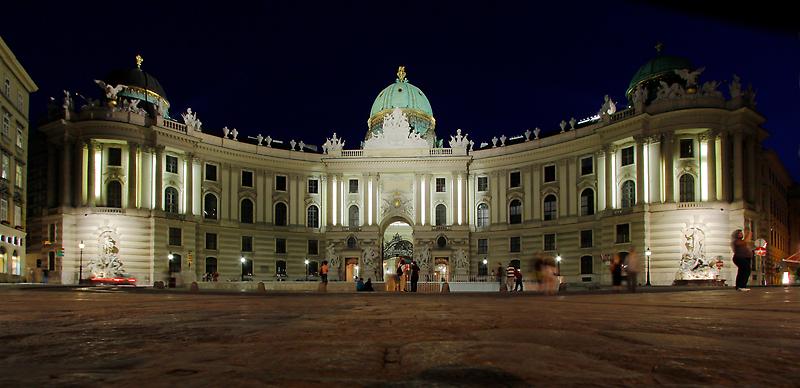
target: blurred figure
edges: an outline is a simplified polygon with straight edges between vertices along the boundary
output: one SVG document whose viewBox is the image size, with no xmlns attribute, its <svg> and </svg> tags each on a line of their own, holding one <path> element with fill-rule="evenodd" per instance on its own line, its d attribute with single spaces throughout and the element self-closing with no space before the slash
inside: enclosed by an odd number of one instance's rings
<svg viewBox="0 0 800 388">
<path fill-rule="evenodd" d="M 551 295 L 555 294 L 558 290 L 557 274 L 556 265 L 554 259 L 549 257 L 542 260 L 541 270 L 542 276 L 542 280 L 541 287 L 543 292 L 547 295 Z"/>
<path fill-rule="evenodd" d="M 638 274 L 640 270 L 640 261 L 635 247 L 631 247 L 628 254 L 627 259 L 627 280 L 628 290 L 633 293 L 636 293 L 636 288 L 638 284 Z"/>
<path fill-rule="evenodd" d="M 752 252 L 750 248 L 752 246 L 751 237 L 751 233 L 748 229 L 745 233 L 740 229 L 738 229 L 733 232 L 731 245 L 734 253 L 733 260 L 738 269 L 736 279 L 735 289 L 739 291 L 747 291 L 751 290 L 747 286 L 751 271 Z"/>
<path fill-rule="evenodd" d="M 512 262 L 508 262 L 510 263 L 506 269 L 506 286 L 508 291 L 512 291 L 513 287 L 515 283 L 515 277 L 516 267 L 513 266 Z"/>
<path fill-rule="evenodd" d="M 504 272 L 502 265 L 499 261 L 498 266 L 496 271 L 495 272 L 496 276 L 496 280 L 499 284 L 501 289 L 505 287 L 504 280 L 505 279 Z"/>
<path fill-rule="evenodd" d="M 612 284 L 614 291 L 619 292 L 621 288 L 622 276 L 622 260 L 619 253 L 615 253 L 610 264 L 610 269 L 612 276 Z"/>
<path fill-rule="evenodd" d="M 515 283 L 514 292 L 518 291 L 520 292 L 524 291 L 523 282 L 523 278 L 522 274 L 520 270 L 515 268 Z"/>
<path fill-rule="evenodd" d="M 411 272 L 411 292 L 417 292 L 417 286 L 419 278 L 419 274 L 420 268 L 415 261 L 412 260 L 410 268 Z"/>
<path fill-rule="evenodd" d="M 536 287 L 538 291 L 544 291 L 543 282 L 544 275 L 543 274 L 544 261 L 540 254 L 536 256 L 534 263 L 535 279 L 536 283 Z"/>
</svg>

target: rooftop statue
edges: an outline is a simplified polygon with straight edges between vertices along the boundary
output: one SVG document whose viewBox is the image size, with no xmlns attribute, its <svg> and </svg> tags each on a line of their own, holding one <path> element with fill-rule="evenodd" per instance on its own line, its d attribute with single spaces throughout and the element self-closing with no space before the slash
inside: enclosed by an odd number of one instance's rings
<svg viewBox="0 0 800 388">
<path fill-rule="evenodd" d="M 412 129 L 405 114 L 399 108 L 395 108 L 392 112 L 383 118 L 382 132 L 375 134 L 364 142 L 364 149 L 405 148 L 430 148 L 429 142 L 420 136 L 421 135 Z"/>
<path fill-rule="evenodd" d="M 705 67 L 703 67 L 693 71 L 686 69 L 674 70 L 675 74 L 679 75 L 686 83 L 687 88 L 697 86 L 697 80 L 699 76 L 705 69 Z"/>
<path fill-rule="evenodd" d="M 202 122 L 197 118 L 197 114 L 189 107 L 186 112 L 181 115 L 183 119 L 185 124 L 187 125 L 187 129 L 191 131 L 201 131 Z"/>
<path fill-rule="evenodd" d="M 461 129 L 457 129 L 457 133 L 456 136 L 451 136 L 449 143 L 450 148 L 452 149 L 461 151 L 465 154 L 469 144 L 469 140 L 467 139 L 467 135 L 461 136 Z"/>
<path fill-rule="evenodd" d="M 124 90 L 128 86 L 121 84 L 114 86 L 107 84 L 101 80 L 93 80 L 104 92 L 105 97 L 110 105 L 116 105 L 117 96 L 120 91 Z"/>
<path fill-rule="evenodd" d="M 740 77 L 735 74 L 734 73 L 733 78 L 729 86 L 729 89 L 730 95 L 732 99 L 742 96 Z"/>
</svg>

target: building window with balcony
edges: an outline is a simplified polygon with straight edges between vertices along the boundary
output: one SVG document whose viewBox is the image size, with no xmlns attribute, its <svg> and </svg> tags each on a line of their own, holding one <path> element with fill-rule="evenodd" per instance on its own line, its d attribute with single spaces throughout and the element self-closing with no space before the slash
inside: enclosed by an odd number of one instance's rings
<svg viewBox="0 0 800 388">
<path fill-rule="evenodd" d="M 477 227 L 480 228 L 489 227 L 489 206 L 485 203 L 480 203 L 477 208 Z"/>
<path fill-rule="evenodd" d="M 521 172 L 517 171 L 515 171 L 510 173 L 509 180 L 509 187 L 512 188 L 517 188 L 521 187 Z"/>
<path fill-rule="evenodd" d="M 625 209 L 633 207 L 636 203 L 636 193 L 635 182 L 632 180 L 627 180 L 622 184 L 621 191 L 621 208 Z"/>
<path fill-rule="evenodd" d="M 556 249 L 556 234 L 545 234 L 543 237 L 543 250 L 548 251 L 555 251 Z"/>
<path fill-rule="evenodd" d="M 621 166 L 633 165 L 634 161 L 634 148 L 635 147 L 632 146 L 621 149 Z"/>
<path fill-rule="evenodd" d="M 435 225 L 438 226 L 442 226 L 446 225 L 447 221 L 447 210 L 445 205 L 443 204 L 438 204 L 435 208 Z"/>
<path fill-rule="evenodd" d="M 353 227 L 358 227 L 360 224 L 360 214 L 359 209 L 357 205 L 351 205 L 348 210 L 348 226 Z"/>
<path fill-rule="evenodd" d="M 178 174 L 178 158 L 174 156 L 168 155 L 166 157 L 166 172 L 171 173 Z"/>
<path fill-rule="evenodd" d="M 581 216 L 593 215 L 595 212 L 594 207 L 594 192 L 592 188 L 587 188 L 581 192 L 580 201 Z"/>
<path fill-rule="evenodd" d="M 204 219 L 216 220 L 217 218 L 218 199 L 215 195 L 211 193 L 207 193 L 204 197 L 204 204 L 203 215 Z"/>
<path fill-rule="evenodd" d="M 436 178 L 435 181 L 435 189 L 437 193 L 447 192 L 446 191 L 446 178 Z"/>
<path fill-rule="evenodd" d="M 488 177 L 484 176 L 482 176 L 477 178 L 477 191 L 480 192 L 484 192 L 488 191 Z"/>
<path fill-rule="evenodd" d="M 557 199 L 555 195 L 550 194 L 545 197 L 543 204 L 543 219 L 546 221 L 555 220 L 557 217 Z"/>
<path fill-rule="evenodd" d="M 515 199 L 510 202 L 509 209 L 509 224 L 522 224 L 522 203 L 519 199 Z"/>
<path fill-rule="evenodd" d="M 679 179 L 679 187 L 680 191 L 679 196 L 679 202 L 695 202 L 695 179 L 691 174 L 685 173 Z"/>
<path fill-rule="evenodd" d="M 178 190 L 172 187 L 169 187 L 165 189 L 164 195 L 165 193 L 164 204 L 164 210 L 169 213 L 178 214 L 179 212 L 179 195 Z"/>
<path fill-rule="evenodd" d="M 122 208 L 122 186 L 120 182 L 115 180 L 111 180 L 107 185 L 106 198 L 106 206 L 113 208 Z"/>
<path fill-rule="evenodd" d="M 310 205 L 307 211 L 307 228 L 319 228 L 319 208 L 315 205 Z"/>
</svg>

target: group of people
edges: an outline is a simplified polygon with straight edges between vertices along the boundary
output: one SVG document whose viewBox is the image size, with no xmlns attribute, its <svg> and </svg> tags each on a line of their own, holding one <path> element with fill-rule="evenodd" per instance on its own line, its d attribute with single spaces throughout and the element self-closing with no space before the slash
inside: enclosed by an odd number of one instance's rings
<svg viewBox="0 0 800 388">
<path fill-rule="evenodd" d="M 400 292 L 400 291 L 407 292 L 417 292 L 417 286 L 419 279 L 420 266 L 413 260 L 406 261 L 406 259 L 401 259 L 397 268 L 394 276 L 396 284 L 395 285 L 395 291 Z M 410 282 L 410 291 L 409 288 L 409 280 Z"/>
<path fill-rule="evenodd" d="M 372 284 L 371 278 L 367 278 L 366 283 L 362 277 L 358 277 L 356 281 L 356 290 L 357 292 L 366 291 L 374 291 Z"/>
<path fill-rule="evenodd" d="M 207 282 L 217 282 L 219 277 L 219 273 L 216 271 L 212 272 L 207 272 L 203 275 L 202 280 L 202 281 Z"/>
<path fill-rule="evenodd" d="M 535 276 L 537 291 L 550 295 L 555 294 L 559 289 L 560 284 L 558 270 L 554 259 L 549 257 L 542 257 L 535 258 L 534 264 Z M 523 274 L 513 261 L 508 264 L 504 271 L 502 264 L 498 262 L 498 267 L 494 274 L 500 285 L 501 289 L 505 289 L 512 292 L 524 292 Z"/>
</svg>

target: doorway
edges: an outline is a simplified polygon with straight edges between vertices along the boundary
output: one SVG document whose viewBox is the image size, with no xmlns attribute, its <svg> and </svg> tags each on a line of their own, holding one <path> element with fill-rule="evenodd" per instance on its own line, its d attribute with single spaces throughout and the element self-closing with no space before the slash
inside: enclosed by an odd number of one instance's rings
<svg viewBox="0 0 800 388">
<path fill-rule="evenodd" d="M 345 259 L 346 281 L 349 282 L 354 282 L 356 277 L 359 276 L 358 259 L 357 257 L 350 257 Z"/>
<path fill-rule="evenodd" d="M 435 257 L 434 262 L 434 279 L 438 282 L 447 281 L 449 272 L 449 257 Z"/>
</svg>

